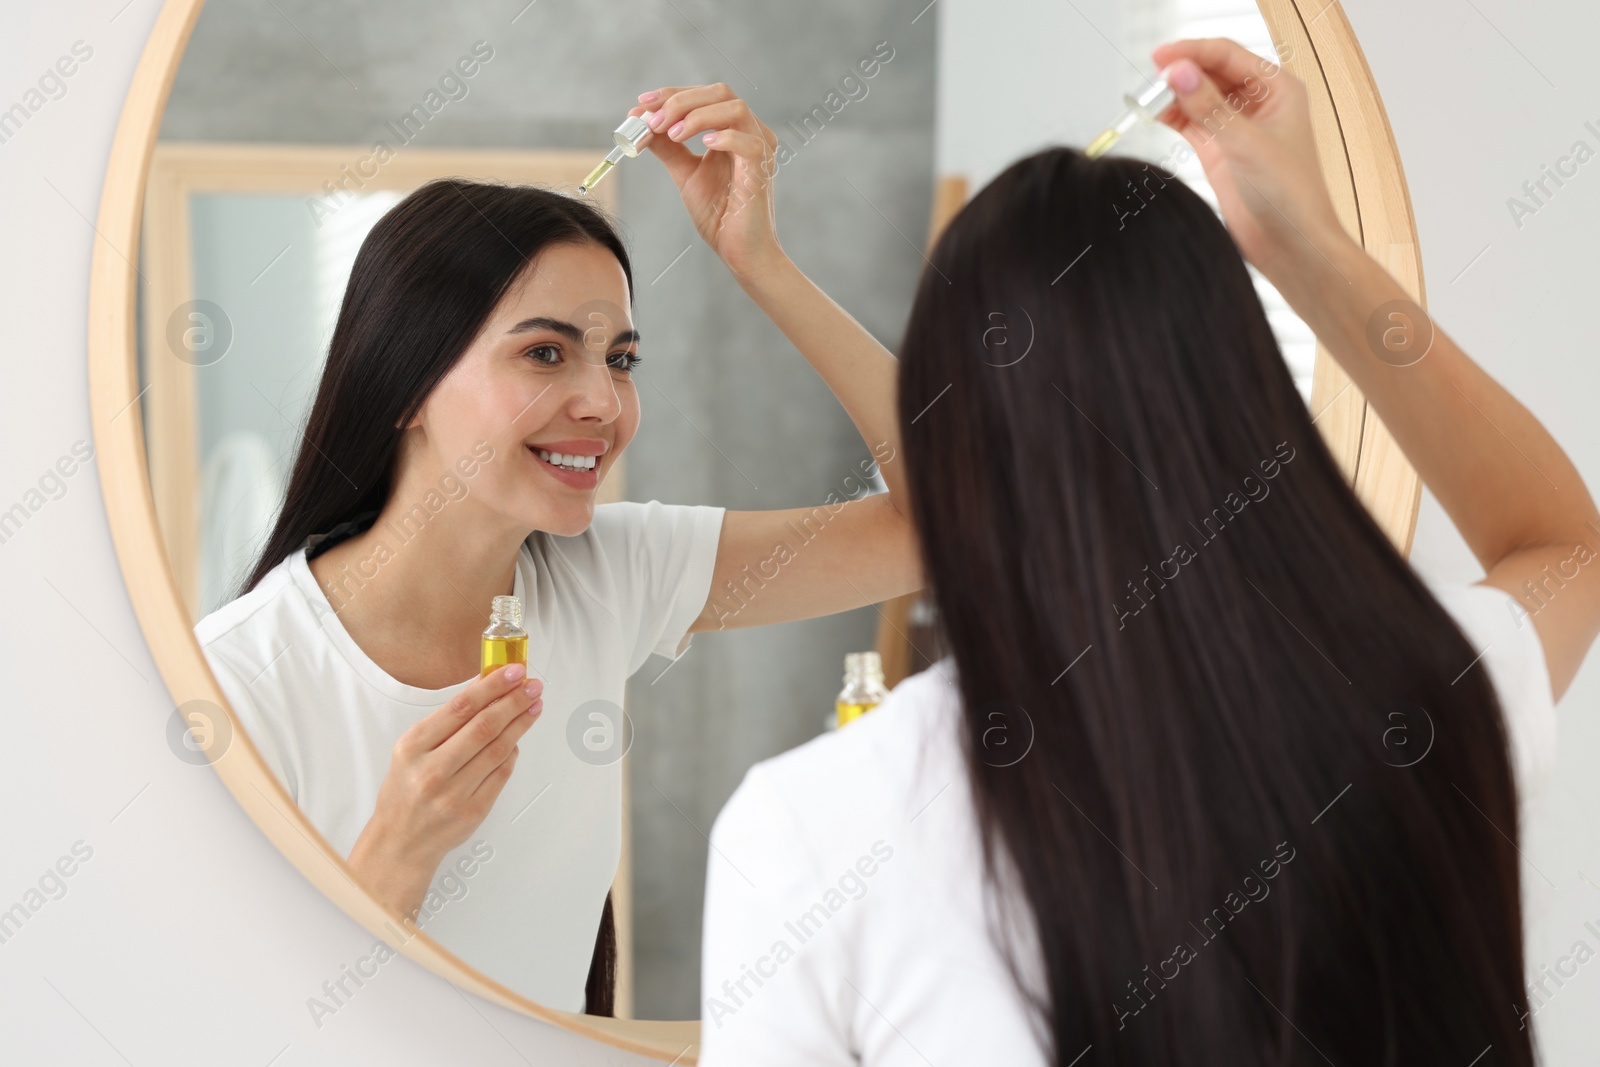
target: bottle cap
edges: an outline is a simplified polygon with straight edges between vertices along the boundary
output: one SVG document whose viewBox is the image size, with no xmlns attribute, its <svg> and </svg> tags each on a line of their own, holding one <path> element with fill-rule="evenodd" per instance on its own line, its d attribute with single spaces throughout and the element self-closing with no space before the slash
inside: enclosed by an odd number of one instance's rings
<svg viewBox="0 0 1600 1067">
<path fill-rule="evenodd" d="M 655 112 L 647 111 L 638 116 L 628 116 L 616 129 L 613 135 L 615 143 L 629 157 L 637 156 L 641 150 L 643 140 L 653 132 L 648 125 L 648 120 Z"/>
</svg>

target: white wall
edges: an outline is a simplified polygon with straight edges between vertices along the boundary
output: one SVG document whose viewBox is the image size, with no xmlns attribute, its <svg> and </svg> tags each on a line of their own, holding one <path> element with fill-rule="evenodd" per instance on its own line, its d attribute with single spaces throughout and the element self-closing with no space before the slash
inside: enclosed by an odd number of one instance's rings
<svg viewBox="0 0 1600 1067">
<path fill-rule="evenodd" d="M 937 96 L 935 151 L 936 174 L 965 176 L 974 193 L 1015 160 L 1056 143 L 1086 144 L 1117 116 L 1123 91 L 1138 88 L 1149 71 L 1148 57 L 1131 57 L 1141 67 L 1133 68 L 1111 49 L 1063 46 L 1081 38 L 1099 42 L 1102 34 L 1121 47 L 1123 37 L 1122 0 L 1075 0 L 1071 5 L 1053 0 L 940 0 L 919 19 L 939 18 L 939 86 Z M 1107 85 L 1119 88 L 1107 95 Z"/>
<path fill-rule="evenodd" d="M 10 813 L 0 844 L 0 911 L 12 906 L 79 840 L 94 852 L 0 949 L 0 1057 L 8 1063 L 305 1064 L 475 1062 L 643 1063 L 469 998 L 402 959 L 389 964 L 318 1030 L 304 1002 L 371 946 L 372 939 L 321 898 L 261 838 L 208 769 L 179 761 L 163 734 L 172 709 L 125 598 L 92 465 L 74 473 L 0 550 L 0 671 L 9 685 L 0 768 L 0 807 Z M 1592 163 L 1519 231 L 1504 201 L 1580 137 L 1600 146 L 1582 123 L 1600 119 L 1600 103 L 1587 105 L 1580 47 L 1600 37 L 1600 13 L 1578 0 L 1475 0 L 1476 11 L 1453 0 L 1347 0 L 1396 129 L 1417 207 L 1432 310 L 1443 326 L 1550 425 L 1593 484 L 1600 480 L 1600 427 L 1591 415 L 1597 383 L 1590 244 L 1600 218 L 1600 162 Z M 0 151 L 0 346 L 6 368 L 0 403 L 0 511 L 19 501 L 76 441 L 90 441 L 83 340 L 92 229 L 114 122 L 158 0 L 37 5 L 11 0 L 0 12 L 0 108 L 8 107 L 78 39 L 94 54 Z M 1560 707 L 1564 765 L 1556 790 L 1559 815 L 1531 828 L 1525 877 L 1557 884 L 1530 937 L 1532 964 L 1555 962 L 1600 914 L 1600 861 L 1600 782 L 1590 770 L 1600 756 L 1600 671 L 1590 664 Z M 1552 1066 L 1592 1063 L 1585 1018 L 1600 996 L 1600 963 L 1590 963 L 1537 1018 Z M 1470 576 L 1474 567 L 1436 507 L 1424 506 L 1415 558 L 1429 576 Z"/>
<path fill-rule="evenodd" d="M 1418 222 L 1430 313 L 1446 332 L 1544 422 L 1577 465 L 1592 493 L 1600 490 L 1600 361 L 1600 327 L 1595 318 L 1595 241 L 1600 232 L 1600 161 L 1592 161 L 1518 228 L 1506 202 L 1581 139 L 1600 153 L 1599 109 L 1585 44 L 1600 38 L 1600 9 L 1579 0 L 1474 0 L 1470 6 L 1450 0 L 1345 0 L 1385 101 L 1410 184 Z M 1557 709 L 1561 748 L 1559 776 L 1538 817 L 1525 829 L 1523 885 L 1535 904 L 1528 937 L 1528 969 L 1555 968 L 1580 940 L 1599 953 L 1600 910 L 1600 720 L 1600 656 L 1592 655 Z M 1600 962 L 1591 960 L 1560 988 L 1550 979 L 1548 1001 L 1535 1018 L 1535 1030 L 1552 1066 L 1596 1063 L 1594 1012 L 1600 1001 Z M 1425 577 L 1475 581 L 1482 572 L 1438 505 L 1425 493 L 1411 559 Z"/>
</svg>

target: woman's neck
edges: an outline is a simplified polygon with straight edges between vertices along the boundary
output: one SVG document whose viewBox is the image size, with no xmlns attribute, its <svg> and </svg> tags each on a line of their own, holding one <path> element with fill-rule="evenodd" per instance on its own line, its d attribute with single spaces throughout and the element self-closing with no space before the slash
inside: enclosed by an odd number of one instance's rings
<svg viewBox="0 0 1600 1067">
<path fill-rule="evenodd" d="M 496 522 L 468 499 L 448 503 L 437 512 L 395 503 L 409 496 L 396 493 L 368 529 L 334 546 L 308 562 L 311 570 L 344 627 L 364 653 L 394 679 L 420 688 L 441 689 L 476 676 L 479 662 L 479 638 L 489 619 L 492 597 L 513 594 L 519 547 L 528 532 Z"/>
</svg>

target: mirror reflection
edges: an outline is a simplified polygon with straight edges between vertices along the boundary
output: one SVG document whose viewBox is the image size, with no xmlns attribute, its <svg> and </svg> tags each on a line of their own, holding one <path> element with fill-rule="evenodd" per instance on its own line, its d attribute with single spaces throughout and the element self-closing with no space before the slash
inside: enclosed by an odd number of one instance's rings
<svg viewBox="0 0 1600 1067">
<path fill-rule="evenodd" d="M 646 1018 L 696 1018 L 706 831 L 748 766 L 848 721 L 939 648 L 897 493 L 892 359 L 928 245 L 961 202 L 1017 157 L 1054 143 L 1086 145 L 1151 76 L 1150 48 L 1177 37 L 1226 35 L 1279 59 L 1253 4 L 1192 0 L 1106 0 L 1093 4 L 842 4 L 705 8 L 392 3 L 380 13 L 357 4 L 212 0 L 201 13 L 168 104 L 146 201 L 139 333 L 141 401 L 154 497 L 174 574 L 218 683 L 283 788 L 370 890 L 483 974 L 551 1008 Z M 662 129 L 586 193 L 578 193 L 627 116 L 664 106 L 652 89 L 697 112 L 680 140 Z M 1213 201 L 1200 168 L 1166 127 L 1142 125 L 1112 150 L 1164 166 Z M 1301 393 L 1310 400 L 1315 344 L 1308 329 L 1258 276 L 1273 327 Z M 525 633 L 526 678 L 505 679 L 506 649 Z M 1137 226 L 1139 192 L 1109 209 Z"/>
</svg>

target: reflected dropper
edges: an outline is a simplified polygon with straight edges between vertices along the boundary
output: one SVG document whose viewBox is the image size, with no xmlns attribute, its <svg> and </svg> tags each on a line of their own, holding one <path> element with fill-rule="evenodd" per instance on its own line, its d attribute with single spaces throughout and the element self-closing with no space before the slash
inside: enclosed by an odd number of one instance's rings
<svg viewBox="0 0 1600 1067">
<path fill-rule="evenodd" d="M 617 146 L 587 175 L 576 191 L 585 196 L 623 158 L 637 156 L 642 149 L 643 141 L 653 132 L 647 123 L 655 112 L 647 111 L 638 116 L 629 116 L 614 130 L 613 137 Z"/>
</svg>

